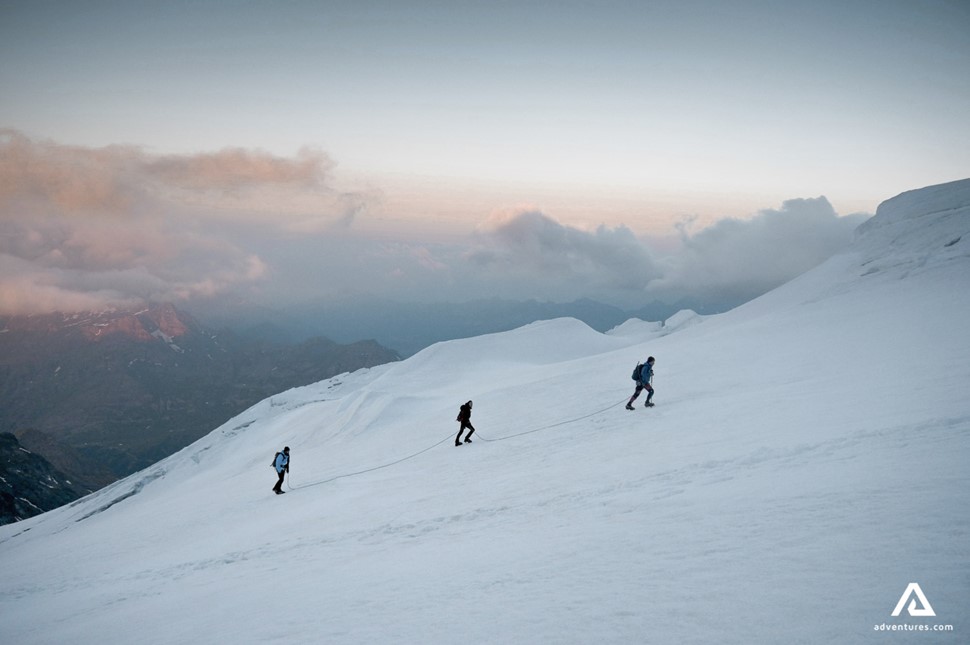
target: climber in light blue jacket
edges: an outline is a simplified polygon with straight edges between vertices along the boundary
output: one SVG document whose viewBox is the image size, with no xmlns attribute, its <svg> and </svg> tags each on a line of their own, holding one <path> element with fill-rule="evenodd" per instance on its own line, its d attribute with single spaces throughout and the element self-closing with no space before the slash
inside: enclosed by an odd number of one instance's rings
<svg viewBox="0 0 970 645">
<path fill-rule="evenodd" d="M 289 471 L 290 449 L 288 446 L 284 448 L 282 452 L 278 452 L 275 457 L 274 466 L 278 474 L 278 481 L 273 489 L 276 494 L 283 494 L 282 486 L 285 476 Z"/>
</svg>

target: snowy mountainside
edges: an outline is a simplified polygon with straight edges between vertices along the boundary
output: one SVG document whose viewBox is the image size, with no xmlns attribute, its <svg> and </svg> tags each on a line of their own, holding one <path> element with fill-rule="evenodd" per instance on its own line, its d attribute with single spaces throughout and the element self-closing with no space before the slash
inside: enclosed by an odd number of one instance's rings
<svg viewBox="0 0 970 645">
<path fill-rule="evenodd" d="M 664 324 L 631 321 L 604 335 L 568 318 L 538 323 L 514 331 L 435 345 L 402 362 L 357 371 L 268 398 L 166 460 L 66 507 L 0 530 L 0 640 L 21 643 L 80 642 L 129 643 L 136 628 L 138 642 L 459 643 L 722 643 L 915 642 L 965 642 L 970 629 L 964 602 L 970 590 L 970 403 L 970 349 L 963 326 L 970 315 L 970 220 L 965 189 L 962 181 L 889 201 L 851 250 L 750 304 L 719 316 L 678 315 Z M 656 355 L 656 408 L 625 411 L 633 365 Z M 932 619 L 890 615 L 910 582 L 918 582 L 937 613 Z M 287 444 L 294 454 L 287 495 L 272 495 L 271 455 Z M 473 398 L 474 444 L 453 447 L 457 407 Z M 933 635 L 878 631 L 884 625 L 952 626 Z"/>
<path fill-rule="evenodd" d="M 970 219 L 970 179 L 927 189 L 905 193 L 881 204 L 875 217 L 862 224 L 856 231 L 856 246 L 861 249 L 865 277 L 888 271 L 893 277 L 904 277 L 914 271 L 928 270 L 952 261 L 965 260 L 970 253 L 970 241 L 967 234 L 967 223 Z"/>
</svg>

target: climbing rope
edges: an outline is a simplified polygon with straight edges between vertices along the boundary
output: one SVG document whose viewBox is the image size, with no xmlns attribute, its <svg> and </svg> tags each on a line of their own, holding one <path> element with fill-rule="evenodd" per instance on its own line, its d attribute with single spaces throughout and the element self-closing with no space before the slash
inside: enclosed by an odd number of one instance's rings
<svg viewBox="0 0 970 645">
<path fill-rule="evenodd" d="M 629 399 L 625 398 L 618 403 L 612 404 L 602 409 L 582 416 L 561 421 L 530 430 L 492 439 L 488 439 L 477 432 L 473 433 L 483 441 L 488 442 L 497 442 L 534 433 L 586 419 L 603 413 L 611 409 L 620 404 L 624 403 Z"/>
<path fill-rule="evenodd" d="M 450 432 L 445 438 L 430 446 L 407 456 L 391 462 L 370 468 L 354 472 L 337 475 L 327 479 L 307 484 L 291 487 L 289 483 L 289 477 L 287 473 L 287 489 L 292 490 L 301 489 L 332 482 L 344 478 L 360 475 L 390 467 L 411 459 L 429 451 L 448 440 L 453 436 Z"/>
<path fill-rule="evenodd" d="M 298 490 L 328 483 L 341 479 L 369 473 L 396 465 L 414 458 L 431 450 L 452 438 L 453 434 L 449 432 L 447 436 L 434 444 L 407 456 L 385 464 L 349 473 L 340 474 L 326 479 L 306 484 L 295 486 L 290 485 L 288 471 L 286 477 L 286 485 L 288 490 Z M 530 430 L 492 439 L 488 439 L 476 431 L 475 435 L 484 442 L 497 442 L 534 433 L 586 419 L 603 413 L 627 401 L 626 397 L 618 403 L 611 404 L 604 408 L 582 416 L 561 421 Z"/>
</svg>

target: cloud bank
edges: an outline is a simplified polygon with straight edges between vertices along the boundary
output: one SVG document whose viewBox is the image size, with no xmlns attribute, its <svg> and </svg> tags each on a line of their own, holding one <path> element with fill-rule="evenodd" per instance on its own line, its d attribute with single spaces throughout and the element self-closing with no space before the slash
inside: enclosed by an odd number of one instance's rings
<svg viewBox="0 0 970 645">
<path fill-rule="evenodd" d="M 0 130 L 0 314 L 42 313 L 135 305 L 150 300 L 190 304 L 218 298 L 277 307 L 337 296 L 422 301 L 459 301 L 490 297 L 566 301 L 587 297 L 635 309 L 654 299 L 709 301 L 721 306 L 741 303 L 799 274 L 844 248 L 864 216 L 839 217 L 825 198 L 788 200 L 779 209 L 761 211 L 748 220 L 725 220 L 694 233 L 688 220 L 678 230 L 675 248 L 639 237 L 628 226 L 584 228 L 566 225 L 535 207 L 496 210 L 468 232 L 443 239 L 429 222 L 416 219 L 405 237 L 379 226 L 381 200 L 378 190 L 338 190 L 332 160 L 320 151 L 305 149 L 290 157 L 237 148 L 191 155 L 157 155 L 135 146 L 84 148 L 33 139 L 13 130 Z"/>
<path fill-rule="evenodd" d="M 570 299 L 580 292 L 589 295 L 622 292 L 636 293 L 645 291 L 651 281 L 662 276 L 648 248 L 626 227 L 609 228 L 602 225 L 591 231 L 566 226 L 536 209 L 498 211 L 480 224 L 475 235 L 476 247 L 466 255 L 472 267 L 496 280 L 507 282 L 507 290 L 515 290 L 517 284 L 547 294 L 554 294 L 554 299 Z"/>
<path fill-rule="evenodd" d="M 741 302 L 749 300 L 807 271 L 846 247 L 852 239 L 853 230 L 869 216 L 858 214 L 840 218 L 826 198 L 821 197 L 813 199 L 795 199 L 784 202 L 781 209 L 764 209 L 749 220 L 724 219 L 707 228 L 691 235 L 688 222 L 679 227 L 681 249 L 663 261 L 663 276 L 650 284 L 650 291 L 662 298 L 686 292 L 700 299 L 718 297 Z"/>
<path fill-rule="evenodd" d="M 326 180 L 333 164 L 324 154 L 304 149 L 294 159 L 279 158 L 263 152 L 233 149 L 199 155 L 157 156 L 135 147 L 81 148 L 33 140 L 15 131 L 0 131 L 0 313 L 37 313 L 129 305 L 150 300 L 179 301 L 210 296 L 267 278 L 272 268 L 260 255 L 259 237 L 283 237 L 301 229 L 339 226 L 345 197 L 327 188 Z M 290 210 L 265 207 L 282 195 Z"/>
</svg>

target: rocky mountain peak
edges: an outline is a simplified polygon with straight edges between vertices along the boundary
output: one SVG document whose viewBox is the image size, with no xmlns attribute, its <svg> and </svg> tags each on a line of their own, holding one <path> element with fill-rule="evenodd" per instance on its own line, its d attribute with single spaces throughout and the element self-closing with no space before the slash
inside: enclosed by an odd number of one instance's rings
<svg viewBox="0 0 970 645">
<path fill-rule="evenodd" d="M 121 336 L 141 342 L 153 342 L 162 341 L 173 345 L 173 340 L 200 329 L 199 324 L 190 316 L 169 303 L 149 305 L 140 309 L 115 309 L 93 312 L 58 313 L 0 318 L 0 331 L 72 335 L 77 334 L 89 341 L 101 341 L 114 336 Z"/>
<path fill-rule="evenodd" d="M 90 321 L 85 321 L 79 329 L 88 340 L 100 340 L 115 334 L 120 334 L 136 340 L 147 342 L 161 340 L 170 344 L 175 339 L 189 333 L 192 328 L 198 328 L 197 323 L 187 314 L 178 310 L 171 304 L 152 305 L 139 311 L 121 311 L 100 314 Z"/>
</svg>

